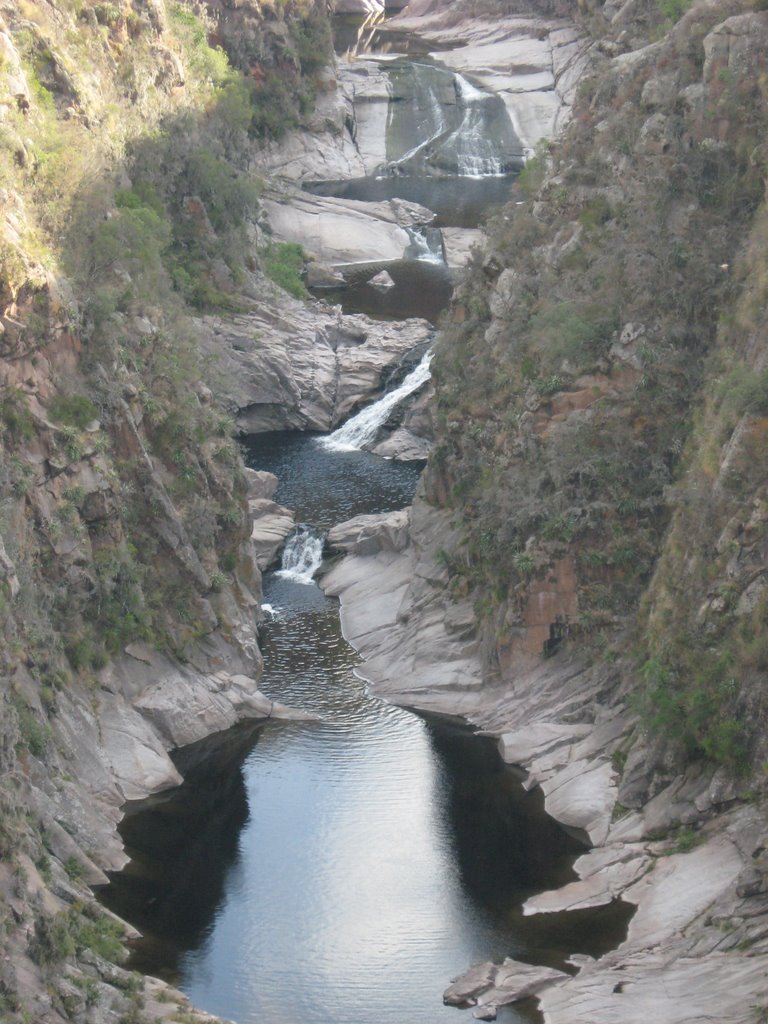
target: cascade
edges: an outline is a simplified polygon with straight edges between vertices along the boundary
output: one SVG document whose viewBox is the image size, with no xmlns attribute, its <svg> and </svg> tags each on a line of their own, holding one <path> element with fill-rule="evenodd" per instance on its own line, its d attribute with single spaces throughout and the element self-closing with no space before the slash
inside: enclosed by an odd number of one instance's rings
<svg viewBox="0 0 768 1024">
<path fill-rule="evenodd" d="M 451 137 L 456 150 L 458 174 L 463 177 L 480 177 L 500 175 L 504 172 L 497 145 L 494 140 L 488 133 L 488 122 L 494 115 L 499 99 L 495 94 L 484 92 L 476 87 L 461 75 L 456 73 L 455 84 L 459 105 L 464 111 L 461 123 Z"/>
<path fill-rule="evenodd" d="M 423 225 L 417 225 L 406 229 L 411 241 L 405 253 L 405 257 L 423 262 L 434 263 L 444 263 L 445 259 L 443 239 L 441 229 Z"/>
<path fill-rule="evenodd" d="M 414 370 L 410 372 L 399 386 L 381 397 L 378 401 L 366 407 L 327 437 L 317 439 L 317 443 L 326 449 L 340 451 L 360 450 L 374 441 L 379 430 L 383 425 L 392 411 L 401 401 L 421 387 L 430 377 L 430 364 L 433 353 L 429 350 Z"/>
<path fill-rule="evenodd" d="M 476 178 L 502 175 L 523 165 L 523 148 L 515 134 L 503 101 L 498 95 L 481 90 L 461 75 L 435 65 L 414 63 L 407 66 L 393 66 L 389 71 L 396 101 L 390 104 L 387 151 L 391 158 L 377 170 L 377 177 L 421 175 L 453 176 Z"/>
<path fill-rule="evenodd" d="M 282 556 L 281 567 L 276 574 L 284 578 L 300 583 L 311 584 L 314 576 L 321 565 L 324 539 L 321 533 L 307 524 L 298 524 L 293 532 L 289 537 L 284 548 Z"/>
</svg>

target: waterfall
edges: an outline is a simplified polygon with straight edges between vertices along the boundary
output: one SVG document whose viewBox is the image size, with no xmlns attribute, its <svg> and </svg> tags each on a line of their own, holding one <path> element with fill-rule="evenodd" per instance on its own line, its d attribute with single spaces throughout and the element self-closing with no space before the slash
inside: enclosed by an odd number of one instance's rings
<svg viewBox="0 0 768 1024">
<path fill-rule="evenodd" d="M 323 535 L 312 527 L 305 524 L 298 524 L 293 532 L 289 537 L 283 551 L 281 569 L 275 574 L 295 582 L 307 584 L 312 583 L 314 575 L 321 565 L 324 540 Z"/>
<path fill-rule="evenodd" d="M 450 129 L 444 100 L 446 72 L 427 66 L 414 63 L 411 68 L 414 79 L 414 91 L 407 105 L 410 133 L 419 141 L 376 170 L 376 177 L 382 177 L 410 173 L 410 168 L 422 154 L 427 154 Z M 401 115 L 398 104 L 390 103 L 388 128 L 388 136 L 392 129 L 392 118 Z"/>
<path fill-rule="evenodd" d="M 430 377 L 430 363 L 433 355 L 431 349 L 424 356 L 418 365 L 403 381 L 398 387 L 382 396 L 379 400 L 364 409 L 327 437 L 317 440 L 320 445 L 330 450 L 344 451 L 359 450 L 374 441 L 379 430 L 386 421 L 391 412 L 402 400 L 422 386 Z"/>
<path fill-rule="evenodd" d="M 404 254 L 408 258 L 414 259 L 419 261 L 440 264 L 445 263 L 445 255 L 441 229 L 423 225 L 416 225 L 405 229 L 411 241 Z"/>
<path fill-rule="evenodd" d="M 499 99 L 496 95 L 481 91 L 461 75 L 456 73 L 455 83 L 459 105 L 464 111 L 461 123 L 454 133 L 453 139 L 456 151 L 458 175 L 465 177 L 483 177 L 504 174 L 498 147 L 488 132 L 489 122 Z"/>
<path fill-rule="evenodd" d="M 480 89 L 461 75 L 437 66 L 414 63 L 407 70 L 400 66 L 393 66 L 389 72 L 394 87 L 387 128 L 387 162 L 376 169 L 377 177 L 404 175 L 427 176 L 442 175 L 478 178 L 502 175 L 523 166 L 523 147 L 515 132 L 503 101 L 497 94 Z"/>
</svg>

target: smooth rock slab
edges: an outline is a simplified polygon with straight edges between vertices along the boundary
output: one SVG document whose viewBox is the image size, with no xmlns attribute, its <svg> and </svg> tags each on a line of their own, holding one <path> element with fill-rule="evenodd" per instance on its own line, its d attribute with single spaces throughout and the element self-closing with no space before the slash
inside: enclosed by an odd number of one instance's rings
<svg viewBox="0 0 768 1024">
<path fill-rule="evenodd" d="M 564 824 L 585 831 L 592 843 L 599 844 L 604 841 L 610 828 L 612 812 L 616 802 L 616 773 L 609 761 L 596 764 L 592 761 L 575 761 L 566 769 L 541 782 L 541 787 L 545 794 L 545 806 L 548 813 Z"/>
<path fill-rule="evenodd" d="M 259 570 L 264 571 L 276 561 L 278 554 L 295 525 L 295 517 L 293 512 L 267 499 L 250 499 L 249 508 L 252 519 L 251 543 L 254 550 L 255 559 Z"/>
<path fill-rule="evenodd" d="M 409 542 L 410 509 L 405 509 L 390 513 L 380 514 L 360 515 L 334 527 L 328 532 L 327 543 L 331 549 L 358 555 L 372 555 L 382 551 L 398 552 L 404 550 Z"/>
<path fill-rule="evenodd" d="M 301 244 L 319 260 L 330 265 L 343 265 L 364 262 L 394 261 L 403 258 L 405 251 L 412 242 L 399 213 L 399 207 L 391 201 L 372 203 L 298 193 L 285 200 L 265 200 L 263 204 L 275 238 Z M 428 212 L 423 220 L 412 220 L 411 223 L 426 223 L 433 218 Z"/>
<path fill-rule="evenodd" d="M 525 999 L 552 985 L 569 979 L 569 974 L 552 968 L 525 964 L 507 957 L 500 966 L 488 961 L 473 966 L 446 989 L 443 996 L 443 1004 L 457 1006 L 478 1005 L 495 1007 L 506 1005 Z"/>
</svg>

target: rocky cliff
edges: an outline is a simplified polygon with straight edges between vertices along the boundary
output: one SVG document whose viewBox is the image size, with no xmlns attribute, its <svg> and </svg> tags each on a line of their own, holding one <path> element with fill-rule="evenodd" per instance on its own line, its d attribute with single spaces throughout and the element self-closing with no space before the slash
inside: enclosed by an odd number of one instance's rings
<svg viewBox="0 0 768 1024">
<path fill-rule="evenodd" d="M 540 998 L 549 1021 L 645 1021 L 652 1001 L 660 1020 L 759 1019 L 765 1012 L 765 470 L 765 166 L 767 14 L 738 0 L 515 5 L 487 2 L 410 11 L 438 42 L 464 42 L 448 58 L 501 90 L 531 156 L 514 202 L 491 224 L 460 285 L 435 361 L 437 444 L 413 512 L 388 524 L 356 523 L 333 538 L 353 555 L 327 582 L 344 600 L 344 629 L 369 658 L 367 673 L 393 700 L 466 716 L 502 739 L 504 758 L 526 768 L 552 813 L 599 848 L 579 861 L 580 882 L 532 901 L 527 913 L 601 904 L 621 896 L 640 907 L 622 948 L 551 986 Z M 330 166 L 365 167 L 382 153 L 349 133 L 349 111 L 367 104 L 371 141 L 386 101 L 381 79 L 361 71 L 340 97 L 324 64 L 329 40 L 322 10 L 306 4 L 0 2 L 0 173 L 3 191 L 0 368 L 0 606 L 3 628 L 0 805 L 4 957 L 0 974 L 0 1013 L 14 1021 L 197 1019 L 179 995 L 116 968 L 124 928 L 96 907 L 87 888 L 124 859 L 114 831 L 123 800 L 172 785 L 179 777 L 167 751 L 237 721 L 276 711 L 256 690 L 261 666 L 255 634 L 260 589 L 234 426 L 328 428 L 378 386 L 381 372 L 428 335 L 426 324 L 411 324 L 394 349 L 369 323 L 294 306 L 273 283 L 302 295 L 293 236 L 298 212 L 284 213 L 284 245 L 265 231 L 264 206 L 279 220 L 287 192 L 266 192 L 254 169 L 306 158 L 306 136 L 277 151 L 274 139 L 304 120 Z M 465 994 L 491 1008 L 515 991 L 515 978 L 489 968 Z M 375 218 L 394 254 L 405 241 L 400 209 Z M 515 21 L 499 39 L 500 13 Z"/>
<path fill-rule="evenodd" d="M 473 254 L 434 357 L 436 442 L 407 530 L 400 521 L 353 523 L 333 536 L 347 556 L 325 582 L 341 598 L 344 632 L 366 657 L 365 673 L 380 692 L 399 703 L 465 716 L 499 738 L 503 757 L 528 771 L 527 786 L 541 786 L 549 813 L 587 835 L 595 850 L 577 862 L 580 882 L 529 901 L 525 913 L 547 913 L 624 899 L 638 907 L 623 945 L 595 963 L 579 962 L 576 977 L 535 980 L 546 1021 L 642 1021 L 650 1004 L 661 1021 L 756 1020 L 765 1013 L 766 913 L 764 579 L 765 472 L 760 439 L 763 430 L 766 68 L 768 15 L 750 4 L 584 4 L 572 16 L 592 42 L 567 129 L 537 147 L 520 180 L 520 194 L 489 227 L 489 242 Z M 531 992 L 529 970 L 509 964 L 474 971 L 445 994 L 489 1020 L 496 1006 Z M 423 13 L 430 32 L 463 35 L 461 8 L 435 5 Z"/>
<path fill-rule="evenodd" d="M 298 123 L 311 106 L 319 69 L 331 58 L 326 13 L 310 4 L 281 7 L 213 4 L 25 2 L 0 4 L 0 668 L 2 674 L 0 816 L 3 959 L 0 974 L 0 1016 L 4 1020 L 136 1020 L 191 1013 L 180 994 L 120 969 L 125 927 L 98 907 L 89 890 L 126 861 L 115 827 L 124 802 L 174 785 L 181 779 L 168 751 L 246 719 L 286 713 L 258 693 L 261 659 L 256 638 L 262 588 L 251 537 L 247 481 L 234 435 L 233 369 L 221 355 L 221 335 L 257 337 L 256 322 L 242 323 L 247 311 L 263 319 L 291 301 L 283 288 L 302 293 L 299 251 L 272 242 L 263 230 L 259 182 L 250 167 L 265 144 Z M 329 350 L 333 381 L 351 404 L 360 394 L 337 367 L 318 321 L 293 326 L 294 333 Z M 375 368 L 348 359 L 364 391 L 380 385 Z M 326 310 L 325 321 L 341 331 L 337 315 Z M 301 388 L 292 384 L 293 404 L 301 403 Z"/>
</svg>

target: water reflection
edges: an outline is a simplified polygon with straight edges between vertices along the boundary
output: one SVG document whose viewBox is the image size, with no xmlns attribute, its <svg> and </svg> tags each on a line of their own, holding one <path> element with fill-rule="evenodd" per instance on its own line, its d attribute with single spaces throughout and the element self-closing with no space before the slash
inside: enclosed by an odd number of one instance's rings
<svg viewBox="0 0 768 1024">
<path fill-rule="evenodd" d="M 621 941 L 627 916 L 620 904 L 615 911 L 551 916 L 538 923 L 522 918 L 520 904 L 529 894 L 569 880 L 576 842 L 543 814 L 539 797 L 524 793 L 513 771 L 502 763 L 492 742 L 442 721 L 426 720 L 370 695 L 354 672 L 358 658 L 340 636 L 337 607 L 316 587 L 272 574 L 265 579 L 265 599 L 276 612 L 260 639 L 267 669 L 261 687 L 268 695 L 315 713 L 315 720 L 244 725 L 176 753 L 185 785 L 130 809 L 121 829 L 133 861 L 107 891 L 105 902 L 144 931 L 131 966 L 175 980 L 198 1006 L 242 1024 L 348 1024 L 457 1023 L 457 1010 L 442 1006 L 441 995 L 450 978 L 478 960 L 514 955 L 537 962 L 560 963 L 573 951 L 597 954 Z M 417 472 L 358 453 L 324 453 L 308 436 L 274 435 L 251 444 L 252 465 L 277 471 L 282 479 L 276 499 L 299 509 L 301 517 L 327 525 L 359 512 L 403 507 L 412 494 Z M 501 1010 L 501 1021 L 531 1020 L 532 1006 Z"/>
<path fill-rule="evenodd" d="M 479 959 L 532 955 L 531 928 L 520 916 L 520 903 L 529 893 L 571 878 L 569 864 L 577 844 L 545 816 L 497 755 L 492 742 L 440 721 L 427 721 L 369 695 L 354 673 L 356 657 L 340 636 L 335 606 L 316 587 L 268 578 L 265 597 L 278 611 L 261 640 L 268 669 L 264 691 L 317 713 L 318 721 L 245 727 L 182 752 L 188 782 L 169 798 L 155 799 L 125 823 L 124 834 L 135 860 L 113 888 L 109 904 L 147 931 L 133 965 L 175 978 L 198 1006 L 245 1024 L 276 1024 L 287 1019 L 315 1024 L 399 1024 L 404 1020 L 457 1022 L 457 1011 L 440 1005 L 448 979 Z M 557 961 L 564 951 L 597 952 L 615 939 L 603 921 L 590 942 L 554 923 L 533 936 L 536 960 Z M 521 1010 L 508 1009 L 500 1019 L 521 1020 Z"/>
</svg>

